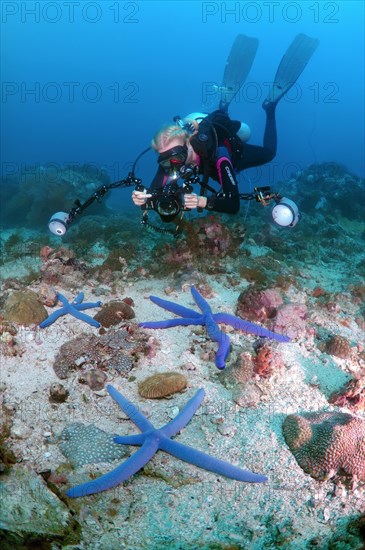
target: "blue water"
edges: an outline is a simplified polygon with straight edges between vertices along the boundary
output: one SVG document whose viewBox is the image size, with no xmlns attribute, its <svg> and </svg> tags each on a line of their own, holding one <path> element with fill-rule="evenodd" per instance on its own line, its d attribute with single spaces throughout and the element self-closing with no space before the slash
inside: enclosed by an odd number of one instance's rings
<svg viewBox="0 0 365 550">
<path fill-rule="evenodd" d="M 262 184 L 290 178 L 290 172 L 315 162 L 337 161 L 359 176 L 364 176 L 364 3 L 359 1 L 321 2 L 121 2 L 104 0 L 97 2 L 21 2 L 5 1 L 1 2 L 2 40 L 2 176 L 17 175 L 24 165 L 55 165 L 92 163 L 107 170 L 112 180 L 124 177 L 136 156 L 148 146 L 155 131 L 175 115 L 198 110 L 212 111 L 218 104 L 218 95 L 212 91 L 212 84 L 220 84 L 226 59 L 235 36 L 239 33 L 257 37 L 261 43 L 246 85 L 231 106 L 230 116 L 246 121 L 253 131 L 250 143 L 261 144 L 265 119 L 261 105 L 281 57 L 296 34 L 303 32 L 320 39 L 320 45 L 295 87 L 277 108 L 278 155 L 270 165 L 248 171 L 253 182 Z M 139 174 L 148 186 L 155 169 L 155 157 L 150 153 L 140 163 Z M 127 209 L 132 208 L 128 190 L 114 191 L 113 203 Z M 243 177 L 242 192 L 247 183 Z"/>
</svg>

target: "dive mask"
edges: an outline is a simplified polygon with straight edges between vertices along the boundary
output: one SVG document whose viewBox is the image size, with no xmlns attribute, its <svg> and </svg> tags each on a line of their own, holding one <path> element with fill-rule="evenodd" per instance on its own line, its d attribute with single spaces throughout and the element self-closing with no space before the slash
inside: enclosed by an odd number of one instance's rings
<svg viewBox="0 0 365 550">
<path fill-rule="evenodd" d="M 177 146 L 167 150 L 159 155 L 158 159 L 158 163 L 162 168 L 166 169 L 170 168 L 171 164 L 178 165 L 182 165 L 186 162 L 188 155 L 188 149 L 186 144 L 182 146 Z"/>
</svg>

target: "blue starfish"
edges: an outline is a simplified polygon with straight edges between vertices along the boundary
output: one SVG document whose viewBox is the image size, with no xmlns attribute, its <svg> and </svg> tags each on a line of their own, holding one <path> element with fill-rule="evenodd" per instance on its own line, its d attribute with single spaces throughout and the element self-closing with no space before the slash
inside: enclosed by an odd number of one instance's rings
<svg viewBox="0 0 365 550">
<path fill-rule="evenodd" d="M 61 316 L 68 314 L 70 314 L 76 318 L 81 320 L 97 328 L 101 326 L 100 323 L 88 315 L 80 312 L 83 310 L 96 307 L 98 307 L 102 304 L 100 301 L 92 303 L 82 303 L 84 296 L 83 292 L 80 292 L 75 299 L 71 302 L 68 301 L 65 296 L 59 293 L 57 295 L 57 300 L 61 301 L 64 306 L 50 315 L 38 325 L 42 328 L 44 328 L 49 326 L 53 323 Z"/>
<path fill-rule="evenodd" d="M 150 421 L 130 402 L 125 398 L 112 386 L 108 384 L 107 389 L 112 398 L 116 401 L 124 412 L 143 433 L 135 435 L 120 436 L 113 438 L 116 443 L 141 446 L 141 449 L 136 452 L 115 469 L 95 480 L 75 486 L 67 491 L 66 495 L 73 498 L 97 493 L 115 487 L 139 471 L 154 455 L 158 450 L 162 450 L 186 462 L 235 480 L 253 483 L 268 481 L 265 476 L 247 471 L 188 446 L 172 440 L 171 437 L 177 434 L 190 420 L 204 399 L 205 393 L 203 389 L 198 390 L 195 396 L 191 398 L 179 414 L 171 421 L 160 429 L 156 429 Z"/>
<path fill-rule="evenodd" d="M 291 341 L 289 337 L 273 332 L 259 325 L 254 324 L 227 313 L 213 313 L 208 303 L 194 287 L 191 287 L 191 292 L 196 303 L 202 312 L 202 314 L 194 310 L 154 296 L 150 296 L 150 300 L 159 306 L 171 312 L 181 316 L 180 318 L 161 321 L 140 323 L 139 326 L 144 328 L 161 329 L 184 325 L 201 325 L 206 326 L 207 332 L 210 338 L 219 343 L 218 350 L 216 354 L 216 365 L 218 369 L 225 369 L 225 362 L 230 350 L 230 340 L 227 334 L 223 333 L 218 327 L 218 323 L 226 324 L 231 326 L 238 330 L 257 335 L 261 337 L 268 337 L 281 342 L 286 342 Z"/>
</svg>

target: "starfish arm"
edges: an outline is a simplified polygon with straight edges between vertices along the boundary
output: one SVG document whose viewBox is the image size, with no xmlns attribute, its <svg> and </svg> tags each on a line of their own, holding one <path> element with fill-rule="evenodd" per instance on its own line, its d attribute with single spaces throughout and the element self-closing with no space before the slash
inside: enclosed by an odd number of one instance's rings
<svg viewBox="0 0 365 550">
<path fill-rule="evenodd" d="M 209 305 L 202 295 L 198 292 L 194 286 L 191 287 L 191 292 L 195 302 L 204 314 L 210 314 L 213 312 L 212 311 Z"/>
<path fill-rule="evenodd" d="M 164 329 L 179 326 L 199 325 L 203 324 L 203 319 L 200 315 L 199 318 L 180 318 L 160 321 L 150 322 L 145 322 L 139 323 L 139 326 L 143 328 Z"/>
<path fill-rule="evenodd" d="M 177 434 L 181 429 L 185 427 L 197 410 L 204 399 L 205 395 L 205 391 L 201 387 L 196 393 L 188 402 L 176 417 L 170 422 L 160 429 L 160 431 L 164 436 L 169 437 Z"/>
<path fill-rule="evenodd" d="M 68 312 L 76 318 L 85 322 L 92 326 L 99 328 L 101 326 L 99 322 L 94 319 L 90 316 L 81 312 L 78 310 L 74 308 L 73 308 Z"/>
<path fill-rule="evenodd" d="M 66 493 L 67 496 L 72 498 L 79 497 L 101 492 L 117 486 L 140 470 L 152 457 L 158 449 L 158 440 L 149 440 L 151 439 L 145 441 L 141 448 L 119 466 L 110 472 L 90 482 L 84 483 L 71 488 Z"/>
<path fill-rule="evenodd" d="M 66 307 L 69 305 L 69 301 L 67 299 L 63 294 L 59 293 L 58 292 L 56 297 L 58 302 L 59 300 L 65 308 Z"/>
<path fill-rule="evenodd" d="M 136 407 L 121 394 L 111 385 L 108 385 L 106 389 L 110 395 L 117 403 L 123 411 L 142 432 L 155 429 L 153 425 L 149 421 L 139 410 L 137 407 Z"/>
<path fill-rule="evenodd" d="M 217 353 L 216 354 L 216 364 L 217 368 L 222 369 L 226 368 L 225 361 L 229 353 L 230 349 L 230 341 L 229 336 L 221 331 L 218 326 L 214 319 L 213 315 L 207 315 L 205 324 L 207 332 L 210 338 L 215 341 L 219 344 Z"/>
<path fill-rule="evenodd" d="M 207 315 L 205 319 L 205 324 L 204 322 L 207 332 L 208 336 L 214 341 L 218 342 L 223 338 L 224 334 L 219 328 L 212 315 Z"/>
<path fill-rule="evenodd" d="M 230 351 L 230 339 L 227 334 L 222 333 L 222 337 L 219 341 L 219 346 L 216 355 L 216 364 L 217 368 L 222 369 L 224 369 L 226 365 L 225 363 L 227 358 Z"/>
<path fill-rule="evenodd" d="M 139 446 L 143 444 L 146 438 L 146 432 L 142 433 L 144 434 L 129 435 L 123 436 L 117 436 L 114 438 L 114 442 L 119 444 Z"/>
<path fill-rule="evenodd" d="M 280 334 L 269 330 L 261 326 L 244 320 L 232 315 L 225 313 L 217 313 L 212 315 L 216 323 L 221 323 L 226 324 L 231 326 L 237 330 L 241 330 L 248 333 L 254 334 L 261 337 L 268 337 L 276 340 L 280 342 L 286 342 L 290 341 L 290 338 L 286 336 Z"/>
<path fill-rule="evenodd" d="M 150 296 L 151 301 L 160 307 L 164 308 L 164 309 L 182 317 L 199 317 L 202 315 L 198 312 L 194 311 L 194 310 L 175 303 L 173 302 L 162 299 L 155 296 Z"/>
<path fill-rule="evenodd" d="M 49 326 L 55 322 L 59 317 L 64 315 L 67 313 L 63 308 L 60 309 L 54 312 L 50 315 L 43 321 L 40 324 L 39 322 L 39 327 L 41 328 L 45 328 Z"/>
<path fill-rule="evenodd" d="M 211 471 L 223 476 L 240 481 L 254 483 L 267 481 L 267 477 L 260 474 L 256 474 L 247 470 L 244 470 L 225 461 L 221 460 L 188 446 L 172 440 L 163 438 L 160 442 L 160 449 L 184 461 L 192 464 L 206 470 Z"/>
<path fill-rule="evenodd" d="M 72 305 L 76 305 L 81 304 L 84 298 L 84 293 L 82 292 L 80 292 L 72 302 Z"/>
<path fill-rule="evenodd" d="M 87 302 L 80 304 L 75 305 L 74 307 L 79 311 L 100 306 L 102 302 L 100 301 L 96 302 Z"/>
</svg>

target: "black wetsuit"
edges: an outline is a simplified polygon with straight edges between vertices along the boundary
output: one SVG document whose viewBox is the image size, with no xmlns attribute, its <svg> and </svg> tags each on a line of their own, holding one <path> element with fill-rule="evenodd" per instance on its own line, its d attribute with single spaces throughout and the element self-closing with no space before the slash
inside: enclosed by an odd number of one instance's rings
<svg viewBox="0 0 365 550">
<path fill-rule="evenodd" d="M 235 173 L 251 167 L 262 165 L 272 160 L 276 156 L 277 143 L 275 113 L 275 109 L 268 109 L 263 143 L 263 147 L 243 143 L 236 134 L 240 127 L 241 122 L 231 120 L 226 112 L 218 110 L 210 114 L 199 123 L 199 132 L 191 137 L 190 144 L 199 157 L 199 174 L 203 174 L 206 180 L 210 178 L 220 183 L 221 188 L 216 194 L 209 197 L 206 208 L 212 211 L 235 214 L 240 210 L 239 192 Z M 160 166 L 153 180 L 150 189 L 155 190 L 162 187 L 167 182 L 167 175 Z"/>
</svg>

